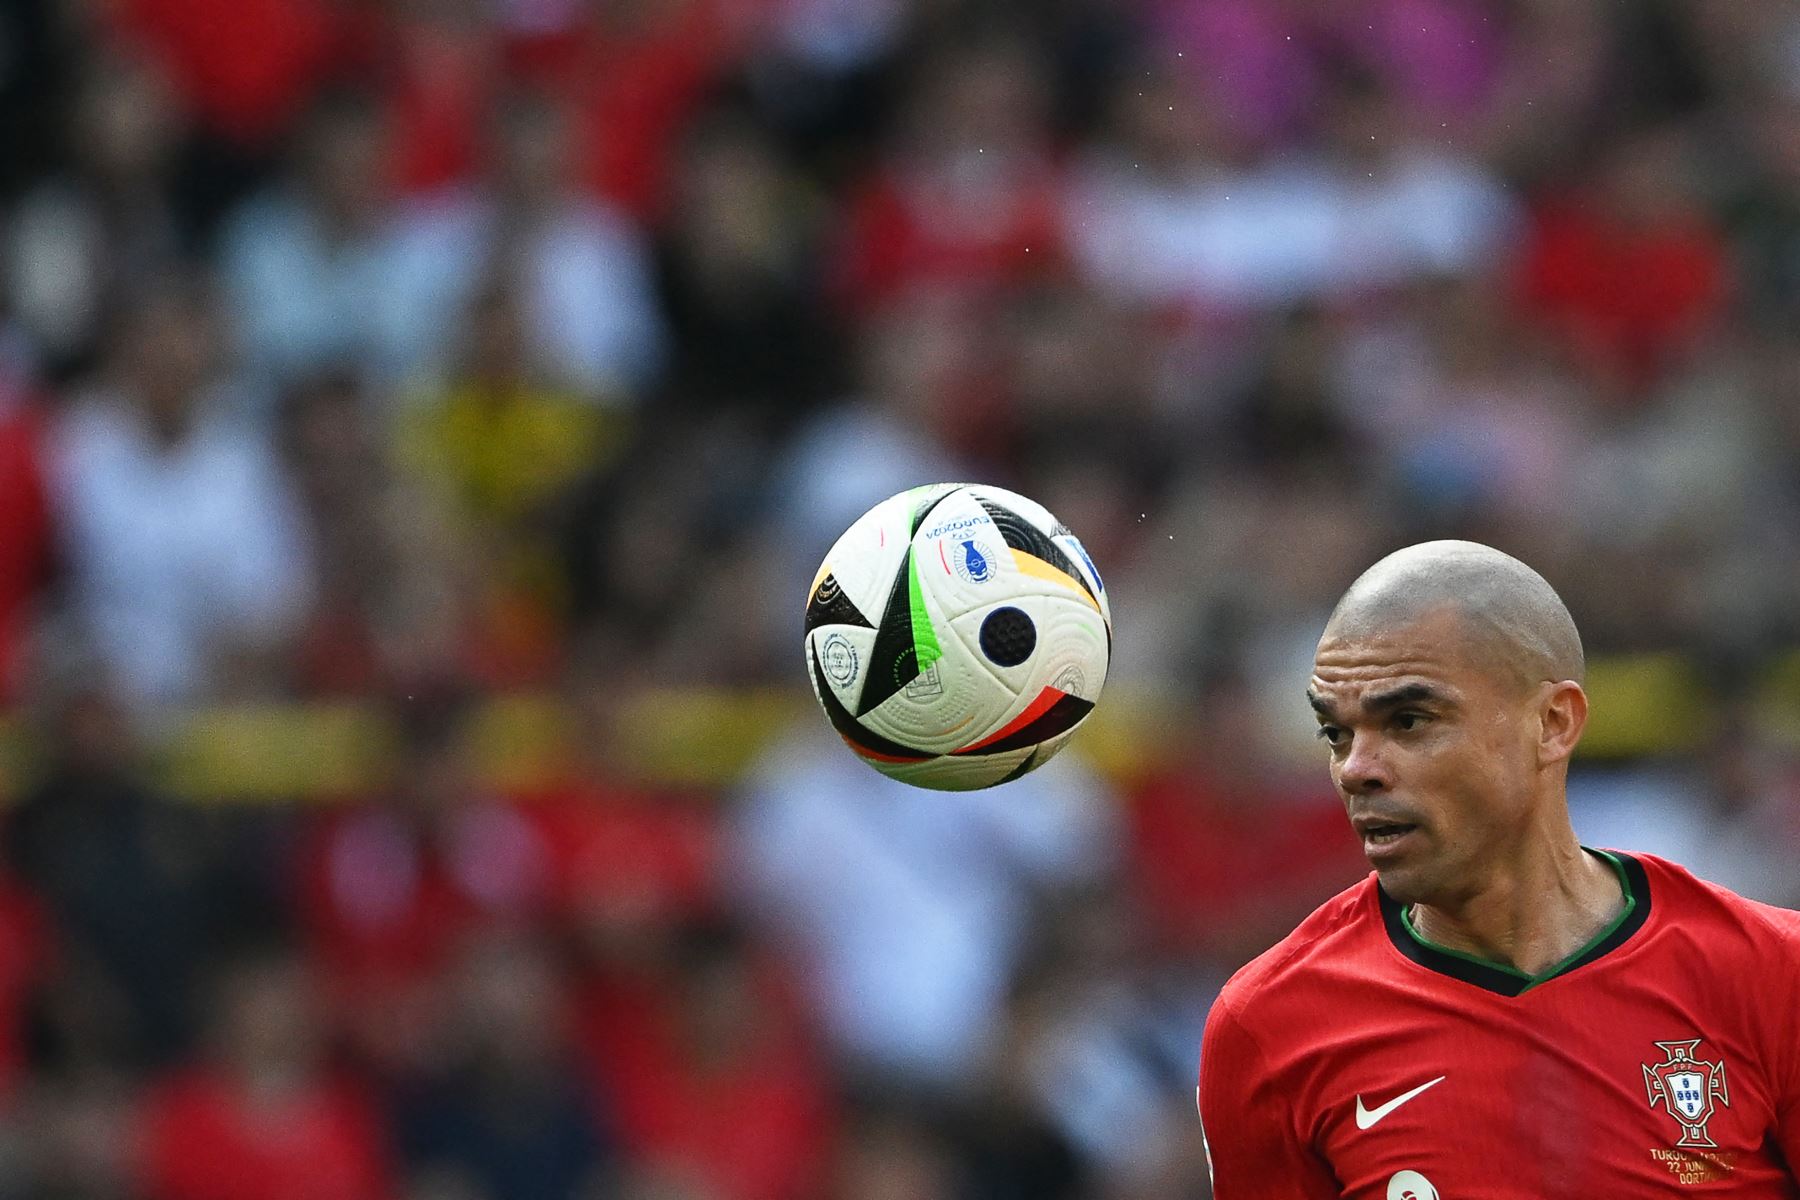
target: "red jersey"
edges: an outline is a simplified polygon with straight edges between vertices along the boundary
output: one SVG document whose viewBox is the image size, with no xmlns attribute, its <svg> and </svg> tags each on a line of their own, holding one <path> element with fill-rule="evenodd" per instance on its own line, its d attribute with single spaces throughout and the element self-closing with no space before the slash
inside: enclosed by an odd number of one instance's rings
<svg viewBox="0 0 1800 1200">
<path fill-rule="evenodd" d="M 1373 876 L 1329 901 L 1280 943 L 1240 970 L 1223 990 L 1207 1021 L 1201 1057 L 1199 1100 L 1218 1200 L 1349 1198 L 1376 1200 L 1615 1200 L 1680 1196 L 1800 1198 L 1800 914 L 1744 900 L 1661 859 L 1611 852 L 1628 900 L 1622 917 L 1571 958 L 1536 978 L 1431 944 L 1413 930 L 1407 910 L 1384 893 Z"/>
</svg>

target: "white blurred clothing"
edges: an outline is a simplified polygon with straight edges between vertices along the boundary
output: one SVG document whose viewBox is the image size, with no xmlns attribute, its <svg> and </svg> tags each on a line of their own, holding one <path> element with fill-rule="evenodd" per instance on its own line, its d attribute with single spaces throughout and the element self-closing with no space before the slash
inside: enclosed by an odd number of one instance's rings
<svg viewBox="0 0 1800 1200">
<path fill-rule="evenodd" d="M 1208 1009 L 1224 978 L 1186 976 L 1172 972 L 1161 976 L 1131 971 L 1122 964 L 1106 972 L 1059 983 L 1055 997 L 1056 1015 L 1046 1022 L 1028 1067 L 1039 1105 L 1065 1137 L 1089 1159 L 1103 1163 L 1109 1172 L 1131 1172 L 1148 1168 L 1161 1148 L 1149 1135 L 1171 1110 L 1192 1114 L 1193 1054 L 1200 1040 Z"/>
<path fill-rule="evenodd" d="M 1400 157 L 1379 174 L 1360 179 L 1312 160 L 1277 160 L 1246 171 L 1197 168 L 1187 180 L 1158 175 L 1125 161 L 1091 163 L 1072 190 L 1066 221 L 1075 256 L 1090 280 L 1136 300 L 1228 310 L 1265 309 L 1435 274 L 1467 271 L 1487 261 L 1515 226 L 1517 203 L 1502 184 L 1477 163 L 1447 155 L 1419 154 Z"/>
<path fill-rule="evenodd" d="M 622 216 L 597 203 L 570 200 L 515 233 L 511 249 L 504 247 L 503 213 L 478 193 L 458 191 L 420 201 L 404 209 L 392 238 L 384 270 L 382 322 L 389 364 L 401 377 L 443 371 L 460 349 L 458 334 L 476 290 L 494 274 L 516 285 L 526 325 L 540 361 L 560 379 L 615 402 L 638 393 L 654 379 L 663 362 L 665 337 L 647 249 L 641 233 Z"/>
<path fill-rule="evenodd" d="M 866 400 L 825 411 L 797 433 L 774 472 L 775 519 L 780 526 L 787 551 L 793 555 L 791 577 L 807 582 L 833 543 L 856 520 L 876 504 L 911 487 L 966 478 L 967 469 L 920 425 Z"/>
<path fill-rule="evenodd" d="M 313 372 L 350 365 L 378 369 L 389 356 L 381 320 L 390 271 L 383 237 L 378 229 L 340 240 L 327 235 L 315 214 L 294 195 L 275 190 L 249 202 L 232 218 L 223 236 L 219 259 L 237 332 L 250 367 L 267 383 L 291 382 Z"/>
<path fill-rule="evenodd" d="M 817 71 L 833 74 L 846 74 L 866 67 L 890 51 L 905 29 L 906 8 L 899 0 L 782 0 L 773 7 L 773 39 L 776 44 Z"/>
<path fill-rule="evenodd" d="M 180 702 L 203 698 L 209 685 L 211 652 L 223 645 L 276 638 L 304 612 L 312 582 L 300 511 L 275 455 L 255 426 L 231 415 L 232 408 L 217 394 L 202 402 L 188 433 L 175 446 L 157 446 L 134 407 L 116 395 L 96 392 L 74 405 L 51 434 L 50 485 L 69 568 L 72 605 L 87 634 L 131 697 L 144 702 Z"/>
<path fill-rule="evenodd" d="M 1796 833 L 1789 812 L 1774 803 L 1724 813 L 1709 802 L 1708 781 L 1685 773 L 1651 767 L 1611 771 L 1572 771 L 1568 791 L 1572 822 L 1582 842 L 1590 846 L 1651 853 L 1673 860 L 1701 877 L 1751 899 L 1782 905 L 1800 904 L 1800 887 L 1796 883 Z"/>
<path fill-rule="evenodd" d="M 155 196 L 113 211 L 77 179 L 52 179 L 35 187 L 18 200 L 0 252 L 0 263 L 4 263 L 6 303 L 42 353 L 53 358 L 74 354 L 91 345 L 106 314 L 106 307 L 124 281 L 150 276 L 178 261 L 178 238 L 172 213 Z"/>
<path fill-rule="evenodd" d="M 995 789 L 964 793 L 933 792 L 890 780 L 860 763 L 817 713 L 766 752 L 738 807 L 737 864 L 752 903 L 798 950 L 828 1032 L 844 1060 L 921 1086 L 954 1088 L 980 1071 L 1024 943 L 1037 916 L 1033 898 L 1092 879 L 1112 866 L 1117 850 L 1115 797 L 1077 758 L 1066 752 L 1035 772 Z"/>
</svg>

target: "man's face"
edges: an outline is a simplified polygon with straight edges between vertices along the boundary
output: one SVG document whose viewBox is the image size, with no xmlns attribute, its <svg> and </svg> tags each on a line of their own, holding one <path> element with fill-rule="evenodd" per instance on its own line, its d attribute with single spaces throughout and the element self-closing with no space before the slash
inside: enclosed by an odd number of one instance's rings
<svg viewBox="0 0 1800 1200">
<path fill-rule="evenodd" d="M 1389 894 L 1399 901 L 1452 905 L 1481 890 L 1486 864 L 1500 861 L 1506 847 L 1516 843 L 1532 821 L 1537 771 L 1537 689 L 1525 686 L 1498 662 L 1482 661 L 1478 645 L 1454 610 L 1441 608 L 1400 627 L 1373 632 L 1328 630 L 1319 645 L 1308 693 L 1330 752 L 1330 772 L 1366 854 Z"/>
</svg>

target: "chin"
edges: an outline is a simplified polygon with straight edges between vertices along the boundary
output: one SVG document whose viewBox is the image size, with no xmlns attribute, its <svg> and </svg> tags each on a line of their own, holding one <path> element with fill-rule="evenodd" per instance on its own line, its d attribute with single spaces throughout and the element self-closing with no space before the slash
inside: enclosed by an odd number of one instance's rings
<svg viewBox="0 0 1800 1200">
<path fill-rule="evenodd" d="M 1431 903 L 1444 890 L 1446 865 L 1443 852 L 1430 829 L 1418 827 L 1395 840 L 1383 843 L 1364 842 L 1365 857 L 1377 874 L 1383 888 L 1394 899 L 1404 904 Z"/>
<path fill-rule="evenodd" d="M 1404 905 L 1423 903 L 1429 904 L 1436 889 L 1432 888 L 1421 865 L 1409 864 L 1405 865 L 1375 866 L 1375 870 L 1383 890 L 1395 901 Z"/>
<path fill-rule="evenodd" d="M 1418 898 L 1410 886 L 1411 873 L 1403 869 L 1389 869 L 1375 868 L 1378 880 L 1384 892 L 1392 899 L 1402 904 L 1416 903 Z"/>
</svg>

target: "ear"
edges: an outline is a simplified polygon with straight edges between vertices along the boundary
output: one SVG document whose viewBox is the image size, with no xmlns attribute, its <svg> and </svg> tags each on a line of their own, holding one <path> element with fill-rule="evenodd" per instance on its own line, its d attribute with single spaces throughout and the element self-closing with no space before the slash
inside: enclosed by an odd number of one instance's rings
<svg viewBox="0 0 1800 1200">
<path fill-rule="evenodd" d="M 1588 715 L 1588 700 L 1581 685 L 1569 679 L 1549 685 L 1540 707 L 1540 732 L 1538 742 L 1538 758 L 1541 767 L 1567 761 L 1571 757 L 1584 731 Z"/>
</svg>

